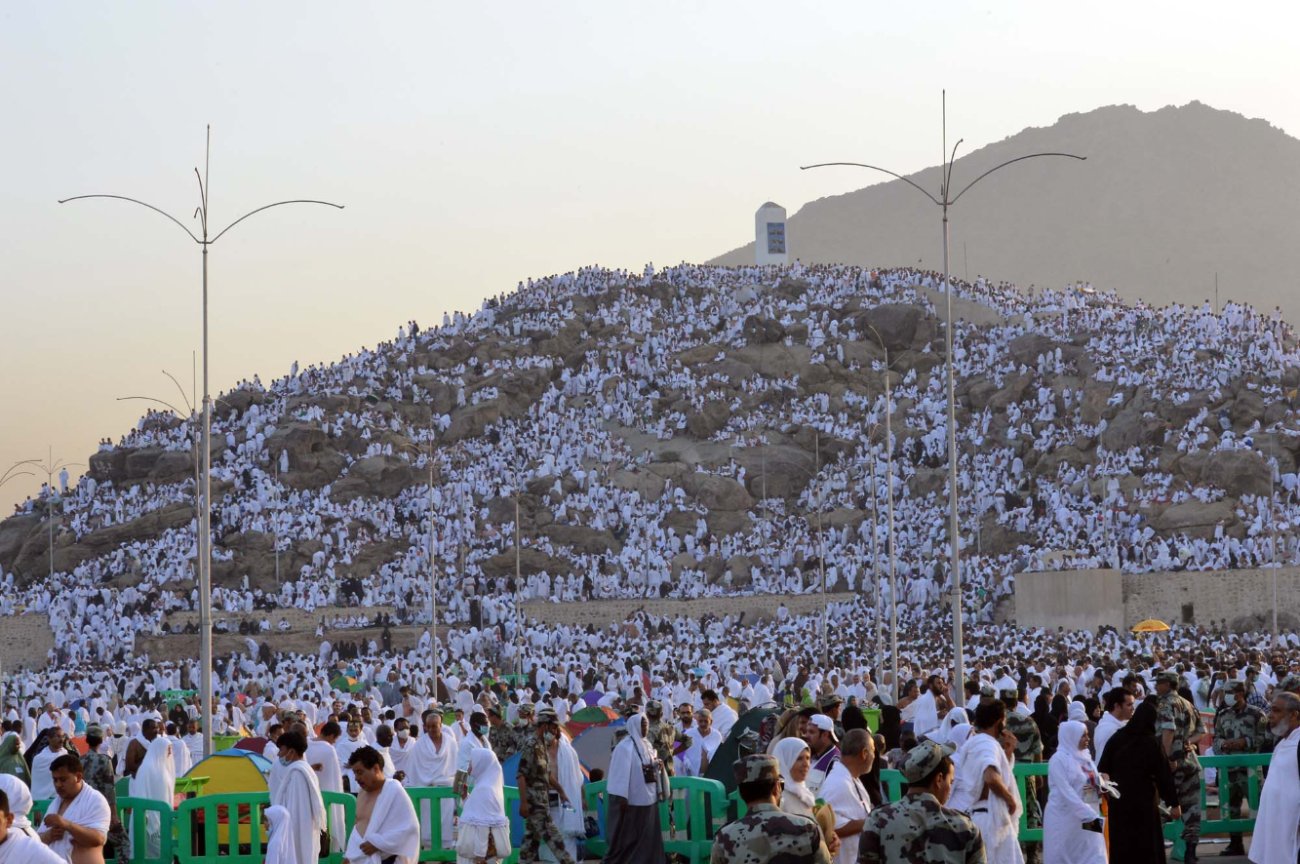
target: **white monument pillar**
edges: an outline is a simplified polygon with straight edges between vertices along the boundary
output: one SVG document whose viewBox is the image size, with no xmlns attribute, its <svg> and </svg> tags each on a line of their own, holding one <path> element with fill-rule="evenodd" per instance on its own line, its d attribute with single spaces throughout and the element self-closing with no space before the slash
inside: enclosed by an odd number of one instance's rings
<svg viewBox="0 0 1300 864">
<path fill-rule="evenodd" d="M 767 202 L 758 209 L 755 219 L 756 263 L 760 265 L 787 264 L 788 260 L 786 228 L 786 212 L 784 208 L 772 202 Z"/>
</svg>

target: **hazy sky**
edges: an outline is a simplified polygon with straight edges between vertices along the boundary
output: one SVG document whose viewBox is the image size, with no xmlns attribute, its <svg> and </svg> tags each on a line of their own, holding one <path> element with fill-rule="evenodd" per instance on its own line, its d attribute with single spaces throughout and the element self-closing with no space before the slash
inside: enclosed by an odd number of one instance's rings
<svg viewBox="0 0 1300 864">
<path fill-rule="evenodd" d="M 284 208 L 255 216 L 214 246 L 211 258 L 212 391 L 257 372 L 266 378 L 388 338 L 408 319 L 434 324 L 445 309 L 467 309 L 526 278 L 593 264 L 635 267 L 706 259 L 752 239 L 753 210 L 769 198 L 789 208 L 867 184 L 863 174 L 797 171 L 798 164 L 827 159 L 867 159 L 908 172 L 939 162 L 939 91 L 949 90 L 949 130 L 973 148 L 1071 113 L 1123 102 L 1148 110 L 1195 99 L 1300 132 L 1300 60 L 1294 48 L 1300 5 L 1252 4 L 1249 14 L 1226 15 L 1221 3 L 883 3 L 841 2 L 472 3 L 52 2 L 0 4 L 0 167 L 0 473 L 18 458 L 54 456 L 83 463 L 100 437 L 121 435 L 145 407 L 114 398 L 134 394 L 177 397 L 164 368 L 187 381 L 200 338 L 199 250 L 175 225 L 138 207 L 108 200 L 56 205 L 56 198 L 99 191 L 142 197 L 188 222 L 198 199 L 192 168 L 202 162 L 204 125 L 213 125 L 211 210 L 214 227 L 282 197 L 326 198 L 348 209 Z M 38 486 L 21 477 L 0 490 L 2 512 Z"/>
</svg>

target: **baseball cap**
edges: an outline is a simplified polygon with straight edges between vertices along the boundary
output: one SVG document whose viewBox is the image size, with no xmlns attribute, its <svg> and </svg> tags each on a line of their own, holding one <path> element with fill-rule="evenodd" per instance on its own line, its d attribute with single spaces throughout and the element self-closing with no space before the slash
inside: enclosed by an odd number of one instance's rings
<svg viewBox="0 0 1300 864">
<path fill-rule="evenodd" d="M 836 737 L 835 733 L 834 722 L 829 716 L 822 714 L 815 714 L 809 720 L 809 725 L 821 731 L 826 732 L 831 734 L 832 738 Z"/>
</svg>

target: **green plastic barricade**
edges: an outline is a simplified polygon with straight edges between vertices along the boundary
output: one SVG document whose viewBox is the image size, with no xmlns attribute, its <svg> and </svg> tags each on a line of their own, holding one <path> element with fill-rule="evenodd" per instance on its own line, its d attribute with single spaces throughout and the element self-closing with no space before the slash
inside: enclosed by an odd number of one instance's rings
<svg viewBox="0 0 1300 864">
<path fill-rule="evenodd" d="M 126 796 L 118 798 L 116 802 L 121 820 L 130 842 L 130 853 L 127 859 L 132 864 L 171 864 L 174 852 L 174 812 L 167 804 L 157 801 Z M 151 813 L 157 817 L 156 830 L 149 825 Z M 117 860 L 125 864 L 120 854 Z"/>
<path fill-rule="evenodd" d="M 516 835 L 513 829 L 516 821 L 521 820 L 518 813 L 520 796 L 518 788 L 514 786 L 504 786 L 503 792 L 504 808 L 508 818 L 511 822 L 512 852 L 503 860 L 502 864 L 516 864 L 519 857 L 518 841 L 522 837 Z"/>
<path fill-rule="evenodd" d="M 1048 772 L 1048 763 L 1017 763 L 1013 769 L 1019 797 L 1022 802 L 1027 798 L 1026 779 L 1029 776 L 1046 776 Z M 1021 807 L 1018 815 L 1019 825 L 1019 838 L 1021 842 L 1042 842 L 1043 832 L 1042 827 L 1030 829 L 1027 824 L 1027 811 L 1026 807 Z"/>
<path fill-rule="evenodd" d="M 441 802 L 450 801 L 452 810 L 456 810 L 459 801 L 452 787 L 413 787 L 406 790 L 415 808 L 421 827 L 421 845 L 418 861 L 423 862 L 455 862 L 456 853 L 454 848 L 444 848 L 442 811 L 445 805 Z M 430 840 L 425 841 L 426 835 Z"/>
<path fill-rule="evenodd" d="M 342 834 L 345 843 L 355 823 L 356 799 L 353 795 L 345 793 L 329 791 L 322 791 L 322 797 L 326 810 L 328 831 L 332 837 L 334 825 L 337 814 L 336 805 L 343 807 L 343 816 L 344 822 Z M 345 850 L 341 849 L 321 858 L 329 864 L 342 864 Z"/>
<path fill-rule="evenodd" d="M 606 820 L 607 798 L 605 794 L 607 785 L 606 781 L 603 780 L 586 784 L 583 789 L 584 805 L 584 810 L 586 814 L 595 816 L 599 827 L 599 832 L 596 837 L 588 838 L 585 842 L 585 846 L 588 857 L 599 857 L 603 858 L 608 849 L 608 840 L 606 834 Z"/>
<path fill-rule="evenodd" d="M 674 777 L 670 778 L 671 800 L 660 804 L 661 830 L 668 834 L 664 844 L 666 853 L 681 855 L 694 864 L 699 864 L 709 858 L 715 833 L 725 822 L 728 801 L 725 787 L 719 781 L 698 777 Z"/>
<path fill-rule="evenodd" d="M 263 864 L 266 838 L 262 815 L 269 802 L 268 792 L 215 794 L 184 800 L 176 811 L 177 833 L 176 859 L 181 864 Z"/>
<path fill-rule="evenodd" d="M 885 800 L 891 803 L 900 800 L 905 792 L 906 782 L 900 771 L 893 769 L 881 769 L 880 776 Z"/>
<path fill-rule="evenodd" d="M 44 815 L 51 803 L 50 799 L 34 801 L 32 807 L 29 813 L 29 820 L 33 826 L 39 826 Z"/>
</svg>

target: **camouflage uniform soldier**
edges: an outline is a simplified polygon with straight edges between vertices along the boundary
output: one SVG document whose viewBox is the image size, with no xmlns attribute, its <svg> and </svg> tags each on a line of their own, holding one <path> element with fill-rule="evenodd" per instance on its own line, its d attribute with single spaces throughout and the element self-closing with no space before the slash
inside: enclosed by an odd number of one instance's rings
<svg viewBox="0 0 1300 864">
<path fill-rule="evenodd" d="M 812 864 L 831 864 L 831 858 L 816 822 L 803 816 L 785 813 L 777 807 L 781 791 L 779 766 L 775 757 L 767 754 L 752 754 L 734 764 L 734 775 L 748 810 L 745 816 L 726 825 L 717 832 L 711 855 L 711 864 L 767 864 L 771 862 L 808 862 Z"/>
<path fill-rule="evenodd" d="M 558 717 L 552 708 L 546 707 L 539 712 L 532 733 L 527 736 L 521 749 L 517 780 L 521 796 L 520 815 L 525 819 L 525 828 L 518 860 L 521 864 L 538 864 L 540 845 L 543 841 L 559 864 L 576 864 L 565 849 L 563 838 L 550 815 L 550 797 L 553 793 L 563 795 L 562 788 L 551 772 L 548 747 L 558 734 Z"/>
<path fill-rule="evenodd" d="M 897 802 L 880 807 L 869 814 L 863 829 L 858 858 L 859 864 L 985 864 L 985 852 L 979 830 L 967 815 L 943 806 L 951 789 L 954 771 L 951 760 L 941 746 L 927 741 L 909 751 L 901 771 L 908 784 L 907 794 Z"/>
<path fill-rule="evenodd" d="M 1040 731 L 1032 718 L 1014 710 L 1020 704 L 1018 690 L 1007 688 L 998 693 L 1006 708 L 1005 728 L 1017 738 L 1014 754 L 1017 763 L 1036 763 L 1042 761 L 1044 750 Z M 1024 800 L 1027 827 L 1034 829 L 1042 827 L 1042 812 L 1039 797 L 1044 777 L 1038 776 L 1027 776 Z M 1042 843 L 1023 843 L 1022 847 L 1027 861 L 1031 863 L 1042 861 Z"/>
<path fill-rule="evenodd" d="M 1229 688 L 1229 701 L 1219 708 L 1215 713 L 1213 746 L 1216 755 L 1224 755 L 1257 752 L 1261 729 L 1266 725 L 1261 712 L 1247 703 L 1245 683 L 1237 680 Z M 1239 818 L 1243 801 L 1246 795 L 1249 768 L 1230 768 L 1228 772 L 1230 818 Z M 1230 837 L 1230 843 L 1223 854 L 1246 855 L 1241 833 L 1232 833 Z"/>
<path fill-rule="evenodd" d="M 1183 817 L 1182 837 L 1186 845 L 1184 864 L 1195 864 L 1202 815 L 1200 805 L 1201 768 L 1197 755 L 1197 742 L 1205 731 L 1199 712 L 1175 691 L 1180 682 L 1176 672 L 1166 671 L 1157 675 L 1157 732 L 1170 763 Z"/>
<path fill-rule="evenodd" d="M 649 723 L 648 740 L 670 776 L 674 774 L 674 764 L 673 751 L 676 744 L 680 741 L 687 740 L 684 735 L 679 734 L 672 723 L 663 721 L 663 704 L 657 700 L 650 700 L 645 707 L 645 713 Z"/>
<path fill-rule="evenodd" d="M 503 763 L 519 750 L 519 741 L 513 729 L 503 721 L 501 709 L 495 705 L 488 709 L 490 726 L 489 735 L 489 743 L 499 762 Z"/>
</svg>

